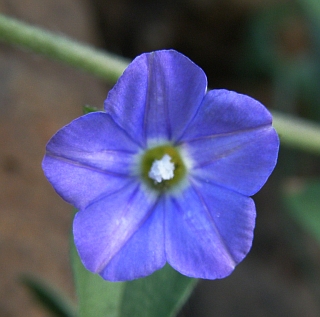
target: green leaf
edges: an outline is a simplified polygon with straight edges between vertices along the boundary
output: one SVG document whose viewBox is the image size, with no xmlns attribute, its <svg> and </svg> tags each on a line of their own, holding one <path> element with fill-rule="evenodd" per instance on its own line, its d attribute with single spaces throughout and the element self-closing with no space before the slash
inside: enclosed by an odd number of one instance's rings
<svg viewBox="0 0 320 317">
<path fill-rule="evenodd" d="M 181 308 L 191 293 L 197 281 L 182 275 L 167 265 L 162 269 L 147 277 L 127 282 L 109 282 L 104 280 L 98 275 L 92 274 L 83 267 L 76 250 L 72 245 L 72 259 L 76 289 L 78 295 L 79 317 L 173 317 Z"/>
<path fill-rule="evenodd" d="M 127 284 L 124 292 L 122 309 L 120 316 L 123 317 L 171 317 L 175 316 L 179 311 L 190 295 L 198 280 L 196 279 L 189 278 L 177 272 L 167 264 L 164 268 L 145 278 L 125 283 Z"/>
<path fill-rule="evenodd" d="M 87 114 L 91 112 L 95 112 L 99 111 L 99 109 L 95 107 L 88 105 L 84 105 L 82 111 L 83 109 L 83 114 Z"/>
<path fill-rule="evenodd" d="M 72 242 L 71 255 L 75 283 L 78 299 L 78 317 L 120 317 L 119 313 L 123 292 L 125 287 L 125 283 L 119 282 L 118 283 L 105 281 L 98 275 L 93 274 L 85 269 L 81 262 L 73 243 Z"/>
<path fill-rule="evenodd" d="M 39 279 L 32 276 L 27 275 L 23 275 L 20 279 L 22 283 L 26 286 L 38 302 L 50 312 L 52 316 L 61 317 L 72 317 L 76 316 L 76 309 L 74 305 L 65 296 L 61 294 L 61 291 L 56 290 L 45 282 Z"/>
<path fill-rule="evenodd" d="M 285 202 L 289 208 L 289 211 L 291 214 L 302 226 L 306 230 L 315 237 L 320 244 L 320 180 L 311 180 L 307 181 L 299 180 L 294 180 L 294 182 L 291 181 L 286 187 L 284 195 Z"/>
</svg>

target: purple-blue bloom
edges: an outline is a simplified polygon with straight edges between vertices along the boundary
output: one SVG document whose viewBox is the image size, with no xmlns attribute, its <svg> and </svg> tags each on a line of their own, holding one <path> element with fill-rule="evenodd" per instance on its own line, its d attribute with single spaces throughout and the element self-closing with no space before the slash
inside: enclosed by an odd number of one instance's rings
<svg viewBox="0 0 320 317">
<path fill-rule="evenodd" d="M 207 80 L 203 71 L 185 56 L 173 50 L 165 50 L 139 55 L 128 67 L 108 95 L 104 105 L 104 112 L 89 113 L 73 121 L 55 134 L 47 145 L 43 166 L 45 174 L 59 195 L 78 209 L 74 219 L 73 230 L 76 246 L 84 267 L 110 281 L 124 281 L 146 276 L 161 268 L 168 262 L 175 269 L 186 276 L 209 279 L 222 278 L 230 274 L 251 248 L 256 214 L 254 202 L 250 197 L 261 188 L 275 167 L 279 145 L 279 139 L 272 125 L 272 117 L 264 106 L 250 97 L 226 90 L 212 90 L 207 92 Z"/>
</svg>

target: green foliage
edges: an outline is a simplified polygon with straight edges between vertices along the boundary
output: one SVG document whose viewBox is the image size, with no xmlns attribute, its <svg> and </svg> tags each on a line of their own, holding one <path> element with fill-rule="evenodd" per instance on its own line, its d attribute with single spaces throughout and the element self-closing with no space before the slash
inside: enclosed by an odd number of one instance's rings
<svg viewBox="0 0 320 317">
<path fill-rule="evenodd" d="M 38 278 L 32 277 L 34 276 L 25 275 L 21 277 L 21 281 L 28 289 L 36 300 L 51 313 L 52 316 L 61 317 L 76 317 L 76 311 L 75 306 L 65 297 L 67 296 L 62 295 L 60 291 L 54 289 L 54 288 Z"/>
<path fill-rule="evenodd" d="M 100 110 L 95 107 L 88 105 L 84 105 L 82 110 L 83 112 L 83 114 L 87 114 L 91 112 L 95 112 Z"/>
<path fill-rule="evenodd" d="M 296 181 L 296 185 L 290 190 L 285 192 L 284 196 L 284 200 L 288 207 L 290 213 L 297 221 L 306 230 L 316 238 L 320 244 L 320 180 L 311 180 L 313 181 L 297 182 Z"/>
<path fill-rule="evenodd" d="M 182 275 L 173 269 L 167 264 L 164 268 L 145 278 L 139 279 L 131 282 L 127 282 L 124 292 L 122 309 L 119 317 L 171 317 L 176 316 L 177 313 L 181 308 L 191 293 L 197 282 L 197 279 L 192 279 Z"/>
<path fill-rule="evenodd" d="M 175 316 L 187 299 L 196 284 L 197 280 L 186 277 L 177 272 L 167 265 L 162 269 L 147 277 L 128 282 L 109 282 L 104 280 L 98 275 L 93 274 L 84 268 L 79 258 L 74 245 L 72 248 L 72 260 L 79 307 L 79 317 L 171 317 Z"/>
</svg>

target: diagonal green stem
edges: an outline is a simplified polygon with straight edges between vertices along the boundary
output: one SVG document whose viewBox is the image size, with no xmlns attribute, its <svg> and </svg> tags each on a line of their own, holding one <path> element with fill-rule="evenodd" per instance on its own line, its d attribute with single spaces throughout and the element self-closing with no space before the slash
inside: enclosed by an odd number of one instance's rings
<svg viewBox="0 0 320 317">
<path fill-rule="evenodd" d="M 101 50 L 96 49 L 67 38 L 24 23 L 8 17 L 0 15 L 0 40 L 20 47 L 29 49 L 32 52 L 42 54 L 54 59 L 61 61 L 104 79 L 110 82 L 116 82 L 130 61 Z M 320 155 L 320 125 L 312 122 L 276 112 L 273 111 L 274 125 L 280 136 L 282 144 L 293 148 Z"/>
<path fill-rule="evenodd" d="M 130 61 L 100 50 L 95 49 L 91 47 L 77 42 L 66 37 L 57 35 L 48 31 L 32 26 L 0 14 L 0 40 L 18 46 L 29 49 L 30 51 L 41 54 L 79 68 L 111 82 L 115 82 L 122 73 Z"/>
</svg>

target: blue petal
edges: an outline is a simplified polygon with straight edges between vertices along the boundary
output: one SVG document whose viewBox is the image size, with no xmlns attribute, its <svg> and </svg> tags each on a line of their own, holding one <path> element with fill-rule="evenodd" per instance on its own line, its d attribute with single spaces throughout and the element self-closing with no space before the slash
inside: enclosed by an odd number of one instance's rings
<svg viewBox="0 0 320 317">
<path fill-rule="evenodd" d="M 271 126 L 264 126 L 250 130 L 246 130 L 234 132 L 227 134 L 214 135 L 193 140 L 185 143 L 184 147 L 192 159 L 193 163 L 193 167 L 190 171 L 190 176 L 198 178 L 205 182 L 216 184 L 248 196 L 255 194 L 264 184 L 274 168 L 276 163 L 279 143 L 277 134 Z"/>
<path fill-rule="evenodd" d="M 105 109 L 121 127 L 136 138 L 141 145 L 146 146 L 147 139 L 168 140 L 174 140 L 180 137 L 186 127 L 194 116 L 205 94 L 207 82 L 204 72 L 196 65 L 185 56 L 173 50 L 167 51 L 158 51 L 151 53 L 141 55 L 132 62 L 125 71 L 109 94 L 105 102 Z"/>
<path fill-rule="evenodd" d="M 128 243 L 137 247 L 140 252 L 145 245 L 147 249 L 154 246 L 159 249 L 153 250 L 159 254 L 153 256 L 150 249 L 147 252 L 149 256 L 141 255 L 141 260 L 150 257 L 158 261 L 154 266 L 159 266 L 163 260 L 163 241 L 159 240 L 158 245 L 156 240 L 148 246 L 148 241 L 143 240 L 150 230 L 155 229 L 155 235 L 162 239 L 161 227 L 161 212 L 152 215 L 157 200 L 157 196 L 149 192 L 140 189 L 140 185 L 134 182 L 121 190 L 97 201 L 77 213 L 74 220 L 73 229 L 75 243 L 81 259 L 86 268 L 92 272 L 104 274 L 114 280 L 130 278 L 140 274 L 144 275 L 144 270 L 153 270 L 154 263 L 147 264 L 143 263 L 135 262 L 133 258 L 127 258 L 123 264 L 124 271 L 120 272 L 113 266 L 112 259 L 117 262 L 128 250 L 125 246 Z M 110 263 L 110 271 L 104 271 Z M 134 254 L 138 261 L 140 255 Z M 133 251 L 129 250 L 130 257 Z M 142 234 L 138 233 L 142 228 Z M 134 266 L 131 268 L 131 261 Z"/>
<path fill-rule="evenodd" d="M 258 127 L 272 124 L 272 117 L 268 110 L 260 103 L 251 97 L 234 92 L 221 89 L 222 90 L 212 90 L 207 93 L 202 103 L 196 116 L 187 129 L 181 140 L 189 140 L 197 138 L 240 131 L 257 128 Z"/>
<path fill-rule="evenodd" d="M 164 247 L 164 210 L 163 201 L 161 198 L 153 211 L 149 211 L 150 216 L 146 220 L 113 258 L 103 270 L 100 274 L 104 279 L 112 281 L 121 281 L 130 280 L 146 276 L 163 267 L 166 262 Z"/>
<path fill-rule="evenodd" d="M 266 108 L 257 101 L 247 96 L 224 90 L 211 90 L 205 97 L 195 118 L 188 127 L 180 141 L 183 147 L 185 147 L 193 162 L 193 167 L 190 171 L 191 175 L 200 178 L 204 181 L 214 183 L 236 191 L 245 195 L 253 195 L 261 188 L 275 167 L 279 146 L 279 140 L 276 132 L 272 127 L 272 117 Z"/>
<path fill-rule="evenodd" d="M 76 208 L 83 209 L 93 200 L 102 195 L 107 195 L 117 190 L 125 185 L 131 178 L 135 153 L 140 149 L 121 128 L 119 128 L 107 114 L 101 112 L 99 113 L 91 113 L 75 120 L 57 132 L 48 143 L 47 148 L 47 152 L 42 163 L 45 174 L 58 193 L 67 201 L 73 204 Z"/>
<path fill-rule="evenodd" d="M 255 220 L 255 207 L 252 199 L 217 186 L 201 182 L 197 182 L 184 191 L 180 197 L 168 197 L 166 202 L 165 227 L 165 242 L 167 258 L 170 265 L 183 274 L 192 277 L 211 279 L 222 278 L 230 274 L 238 263 L 242 260 L 249 251 L 252 243 Z"/>
</svg>

